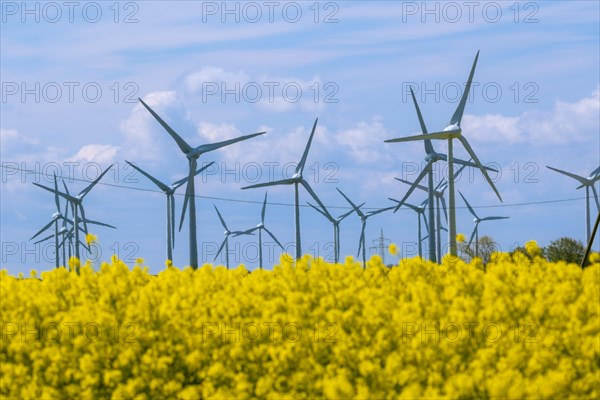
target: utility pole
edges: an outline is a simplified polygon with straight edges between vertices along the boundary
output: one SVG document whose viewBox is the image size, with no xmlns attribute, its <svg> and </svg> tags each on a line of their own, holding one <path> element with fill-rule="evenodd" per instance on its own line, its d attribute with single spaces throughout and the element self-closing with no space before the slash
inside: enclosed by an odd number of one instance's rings
<svg viewBox="0 0 600 400">
<path fill-rule="evenodd" d="M 385 238 L 383 232 L 382 228 L 380 231 L 380 235 L 378 239 L 372 240 L 372 243 L 375 244 L 368 249 L 371 251 L 378 251 L 384 265 L 386 265 L 385 260 L 385 251 L 389 245 L 391 241 L 390 240 Z"/>
</svg>

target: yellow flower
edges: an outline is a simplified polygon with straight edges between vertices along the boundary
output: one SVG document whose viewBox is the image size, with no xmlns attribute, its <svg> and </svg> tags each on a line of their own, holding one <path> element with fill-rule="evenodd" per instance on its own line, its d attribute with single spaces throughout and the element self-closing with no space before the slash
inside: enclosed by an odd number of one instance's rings
<svg viewBox="0 0 600 400">
<path fill-rule="evenodd" d="M 68 260 L 68 263 L 70 270 L 73 270 L 80 266 L 80 261 L 77 257 L 73 256 Z"/>
<path fill-rule="evenodd" d="M 525 244 L 525 248 L 528 253 L 532 256 L 540 255 L 541 254 L 541 250 L 536 241 L 535 240 L 531 240 L 526 243 Z"/>
<path fill-rule="evenodd" d="M 173 263 L 172 260 L 166 260 L 165 263 L 166 267 L 168 268 L 172 267 Z"/>
<path fill-rule="evenodd" d="M 594 252 L 590 254 L 588 259 L 590 263 L 600 263 L 600 253 Z"/>
<path fill-rule="evenodd" d="M 460 233 L 456 235 L 456 241 L 459 243 L 464 243 L 466 240 L 466 236 L 464 234 Z"/>
<path fill-rule="evenodd" d="M 389 253 L 392 255 L 397 255 L 398 251 L 397 245 L 393 243 L 391 243 L 388 248 Z"/>
<path fill-rule="evenodd" d="M 142 264 L 144 263 L 144 259 L 140 257 L 138 257 L 137 259 L 136 257 L 135 263 L 138 264 Z"/>
<path fill-rule="evenodd" d="M 97 236 L 91 233 L 87 233 L 85 238 L 88 245 L 95 243 L 97 240 Z"/>
</svg>

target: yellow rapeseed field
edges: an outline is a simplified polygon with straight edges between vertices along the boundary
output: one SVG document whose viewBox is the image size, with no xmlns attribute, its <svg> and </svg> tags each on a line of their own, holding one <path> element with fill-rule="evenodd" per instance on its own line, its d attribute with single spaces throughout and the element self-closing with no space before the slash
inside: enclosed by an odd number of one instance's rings
<svg viewBox="0 0 600 400">
<path fill-rule="evenodd" d="M 2 339 L 0 343 L 0 397 L 8 399 L 87 399 L 318 398 L 390 399 L 395 398 L 598 398 L 600 354 L 600 257 L 595 253 L 590 266 L 583 270 L 574 264 L 550 263 L 538 256 L 495 254 L 485 271 L 478 259 L 469 264 L 446 256 L 441 266 L 418 258 L 402 260 L 393 268 L 386 268 L 375 255 L 365 270 L 352 257 L 337 265 L 306 256 L 297 263 L 284 256 L 272 270 L 247 271 L 243 266 L 231 270 L 206 265 L 197 270 L 169 267 L 153 277 L 140 259 L 132 269 L 116 258 L 94 271 L 90 265 L 82 266 L 79 275 L 62 267 L 22 280 L 3 271 L 0 275 Z"/>
</svg>

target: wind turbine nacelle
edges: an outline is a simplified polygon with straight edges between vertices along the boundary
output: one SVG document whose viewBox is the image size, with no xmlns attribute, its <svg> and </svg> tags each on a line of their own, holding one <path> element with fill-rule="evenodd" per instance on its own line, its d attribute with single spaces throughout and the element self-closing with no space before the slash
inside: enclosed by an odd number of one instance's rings
<svg viewBox="0 0 600 400">
<path fill-rule="evenodd" d="M 457 124 L 452 124 L 443 129 L 444 132 L 456 132 L 461 133 L 462 131 L 461 127 Z"/>
<path fill-rule="evenodd" d="M 264 224 L 262 223 L 260 223 L 256 225 L 256 228 L 263 228 L 264 226 Z"/>
<path fill-rule="evenodd" d="M 295 173 L 294 173 L 291 178 L 294 179 L 300 179 L 302 177 L 301 173 L 297 173 L 299 172 Z"/>
<path fill-rule="evenodd" d="M 187 159 L 190 160 L 193 158 L 198 159 L 201 154 L 201 153 L 197 148 L 193 148 L 192 150 L 185 154 Z"/>
<path fill-rule="evenodd" d="M 52 218 L 57 218 L 63 215 L 59 212 L 55 212 L 52 216 Z"/>
</svg>

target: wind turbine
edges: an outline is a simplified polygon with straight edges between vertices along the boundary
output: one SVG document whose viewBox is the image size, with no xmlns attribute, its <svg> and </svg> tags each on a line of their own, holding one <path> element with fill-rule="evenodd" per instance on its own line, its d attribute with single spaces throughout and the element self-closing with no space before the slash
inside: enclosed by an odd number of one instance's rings
<svg viewBox="0 0 600 400">
<path fill-rule="evenodd" d="M 192 268 L 197 269 L 198 265 L 198 257 L 196 231 L 196 213 L 194 176 L 196 172 L 198 158 L 203 154 L 226 146 L 264 134 L 265 132 L 260 132 L 224 141 L 192 147 L 185 141 L 157 114 L 140 98 L 138 98 L 141 103 L 162 126 L 175 141 L 189 161 L 189 171 L 185 197 L 180 223 L 179 230 L 181 230 L 188 204 L 190 209 L 189 216 L 189 240 L 190 264 Z"/>
<path fill-rule="evenodd" d="M 421 217 L 423 220 L 426 228 L 428 232 L 427 236 L 431 236 L 432 234 L 429 227 L 428 221 L 425 212 L 427 208 L 429 200 L 425 199 L 419 206 L 416 206 L 406 202 L 402 203 L 417 213 L 418 225 L 418 247 L 419 257 L 423 257 L 422 252 L 422 242 L 424 239 L 422 236 Z M 391 198 L 388 199 L 391 200 L 399 204 L 401 204 L 399 200 Z"/>
<path fill-rule="evenodd" d="M 362 252 L 363 268 L 366 268 L 366 257 L 365 234 L 367 220 L 371 217 L 380 213 L 391 210 L 395 209 L 395 206 L 377 209 L 377 210 L 367 212 L 366 214 L 361 211 L 359 206 L 355 205 L 338 187 L 337 189 L 338 191 L 346 200 L 352 207 L 359 217 L 361 221 L 361 233 L 359 241 L 359 246 L 357 256 L 359 256 L 362 248 Z"/>
<path fill-rule="evenodd" d="M 590 228 L 590 196 L 589 189 L 591 188 L 593 192 L 598 211 L 600 212 L 600 204 L 598 198 L 598 194 L 594 186 L 596 181 L 600 180 L 600 167 L 590 173 L 590 174 L 587 178 L 562 170 L 548 166 L 547 168 L 576 180 L 581 184 L 577 189 L 585 187 L 586 191 L 586 209 L 585 213 L 586 223 L 586 242 L 589 242 L 590 237 L 591 233 Z"/>
<path fill-rule="evenodd" d="M 59 195 L 67 200 L 71 205 L 73 216 L 73 221 L 75 240 L 75 256 L 80 260 L 79 243 L 80 245 L 79 234 L 79 229 L 78 229 L 80 220 L 79 216 L 79 212 L 81 212 L 81 220 L 84 224 L 84 230 L 87 234 L 87 223 L 88 221 L 85 216 L 85 213 L 82 202 L 85 197 L 91 190 L 111 168 L 113 164 L 105 170 L 92 182 L 77 195 L 72 197 L 63 179 L 63 183 L 66 193 L 61 192 L 56 189 L 52 189 L 36 183 L 33 184 L 46 190 Z M 106 226 L 113 227 L 109 225 L 95 221 L 92 221 L 96 224 Z"/>
<path fill-rule="evenodd" d="M 60 208 L 59 195 L 56 193 L 54 193 L 54 197 L 56 208 L 56 212 L 52 216 L 52 218 L 49 223 L 42 228 L 34 235 L 29 239 L 32 240 L 38 236 L 43 232 L 49 228 L 53 224 L 54 224 L 55 252 L 55 267 L 58 268 L 60 263 L 59 250 L 59 243 L 58 241 L 59 229 L 58 225 L 60 220 L 62 220 L 64 225 L 66 221 L 66 215 L 68 208 L 65 208 L 65 215 L 62 214 Z M 58 186 L 56 174 L 54 174 L 54 189 L 58 192 Z M 44 241 L 48 239 L 53 236 L 51 236 L 40 241 Z"/>
<path fill-rule="evenodd" d="M 446 202 L 444 195 L 444 193 L 448 186 L 446 179 L 441 179 L 437 186 L 435 187 L 433 192 L 436 204 L 436 225 L 435 230 L 436 234 L 437 260 L 441 262 L 441 230 L 448 230 L 442 227 L 440 207 L 443 210 L 446 222 L 448 222 L 448 218 Z M 399 178 L 395 178 L 396 180 L 412 186 L 413 185 L 418 189 L 428 192 L 428 188 L 422 185 Z M 467 165 L 463 165 L 455 172 L 454 176 L 456 179 Z M 427 231 L 431 232 L 431 223 Z M 398 200 L 392 199 L 397 202 L 399 202 Z"/>
<path fill-rule="evenodd" d="M 433 184 L 433 164 L 440 161 L 448 161 L 447 155 L 435 151 L 430 139 L 425 139 L 424 142 L 425 154 L 426 152 L 425 160 L 427 163 L 423 170 L 415 181 L 410 187 L 408 191 L 398 205 L 395 211 L 397 211 L 403 203 L 410 195 L 426 175 L 428 176 L 428 184 L 427 188 L 429 204 L 428 210 L 429 214 L 429 231 L 432 232 L 435 230 L 434 224 L 435 220 L 434 215 L 434 204 L 433 200 L 435 190 Z M 421 112 L 415 97 L 412 87 L 410 89 L 412 98 L 417 114 L 423 135 L 426 135 L 428 132 Z M 435 235 L 429 235 L 429 259 L 435 262 L 439 255 L 439 253 L 436 258 L 435 248 L 436 250 L 436 239 Z M 457 158 L 453 158 L 453 162 L 465 166 L 479 167 L 478 165 L 469 161 L 465 161 Z M 391 139 L 385 142 L 393 142 L 398 140 Z M 485 169 L 493 170 L 490 167 Z"/>
<path fill-rule="evenodd" d="M 265 225 L 265 218 L 267 199 L 267 193 L 265 193 L 261 214 L 261 222 L 255 227 L 245 231 L 240 232 L 236 232 L 234 236 L 235 237 L 245 234 L 253 234 L 254 231 L 258 230 L 259 234 L 259 266 L 261 270 L 263 268 L 262 245 L 262 231 L 264 230 L 283 250 L 284 248 L 274 235 Z"/>
<path fill-rule="evenodd" d="M 443 131 L 388 140 L 384 142 L 401 142 L 432 139 L 448 141 L 448 153 L 447 157 L 448 161 L 449 177 L 448 181 L 449 189 L 449 231 L 448 233 L 449 239 L 450 255 L 457 256 L 456 233 L 455 192 L 454 187 L 454 166 L 453 145 L 453 139 L 458 139 L 469 154 L 476 165 L 480 170 L 499 199 L 502 203 L 502 199 L 497 189 L 483 166 L 467 140 L 462 134 L 461 122 L 468 97 L 479 54 L 478 51 L 472 66 L 465 89 L 458 106 L 450 120 L 448 126 Z M 422 172 L 416 182 L 420 181 L 426 172 Z M 400 205 L 405 201 L 408 196 L 406 194 L 399 204 Z"/>
<path fill-rule="evenodd" d="M 299 185 L 302 185 L 305 189 L 324 211 L 326 212 L 326 208 L 311 187 L 307 181 L 303 178 L 302 174 L 310 148 L 317 124 L 318 118 L 316 118 L 310 136 L 301 159 L 296 168 L 293 177 L 271 182 L 256 184 L 241 188 L 246 189 L 283 185 L 294 185 L 295 195 L 295 223 L 296 259 L 300 259 L 302 254 L 301 246 L 300 227 L 299 193 Z"/>
<path fill-rule="evenodd" d="M 329 212 L 325 212 L 319 208 L 308 202 L 309 206 L 310 206 L 322 215 L 332 223 L 334 228 L 333 232 L 334 246 L 334 263 L 339 263 L 340 233 L 339 226 L 342 221 L 356 210 L 352 209 L 336 218 L 332 217 Z M 366 203 L 362 203 L 358 208 L 362 207 Z"/>
<path fill-rule="evenodd" d="M 174 194 L 179 187 L 188 181 L 189 176 L 186 177 L 175 182 L 170 185 L 165 184 L 133 164 L 128 161 L 125 162 L 145 176 L 150 180 L 160 189 L 166 194 L 167 201 L 166 216 L 167 242 L 167 260 L 173 260 L 172 251 L 175 245 L 175 203 Z M 199 174 L 214 163 L 213 161 L 207 165 L 197 170 L 194 174 L 194 176 Z"/>
<path fill-rule="evenodd" d="M 226 265 L 227 269 L 229 269 L 229 249 L 228 242 L 230 234 L 239 235 L 244 235 L 246 234 L 251 235 L 251 233 L 247 233 L 242 231 L 230 231 L 217 207 L 213 204 L 214 207 L 217 213 L 221 223 L 225 230 L 224 233 L 224 239 L 220 246 L 220 247 L 216 255 L 214 260 L 216 260 L 223 249 L 225 247 Z"/>
<path fill-rule="evenodd" d="M 478 257 L 478 240 L 479 242 L 478 228 L 479 224 L 484 221 L 497 220 L 503 219 L 507 219 L 510 217 L 489 216 L 491 217 L 480 218 L 475 212 L 471 206 L 461 192 L 459 190 L 459 193 L 466 205 L 469 211 L 474 217 L 473 221 L 475 225 L 468 243 L 469 247 L 475 237 L 475 256 Z"/>
</svg>

